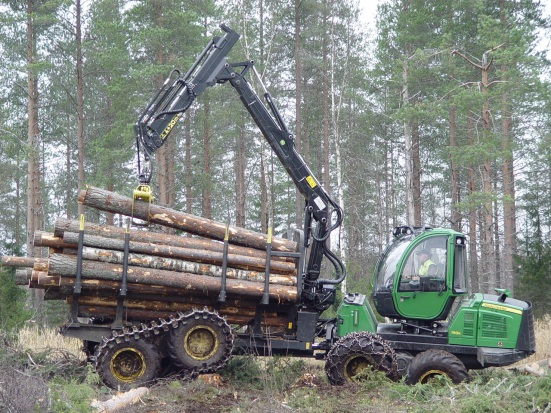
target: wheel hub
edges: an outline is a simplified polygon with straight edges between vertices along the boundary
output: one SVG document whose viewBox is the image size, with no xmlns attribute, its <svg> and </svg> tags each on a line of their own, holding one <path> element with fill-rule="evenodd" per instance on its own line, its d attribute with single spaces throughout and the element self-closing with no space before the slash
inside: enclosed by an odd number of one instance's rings
<svg viewBox="0 0 551 413">
<path fill-rule="evenodd" d="M 439 375 L 444 376 L 448 376 L 446 373 L 440 370 L 433 369 L 428 371 L 421 376 L 419 380 L 419 383 L 425 384 L 432 378 Z"/>
<path fill-rule="evenodd" d="M 111 358 L 109 367 L 112 374 L 116 379 L 122 382 L 133 382 L 144 374 L 146 367 L 146 365 L 143 354 L 136 349 L 129 347 L 118 350 Z"/>
<path fill-rule="evenodd" d="M 184 348 L 188 355 L 196 360 L 206 360 L 216 353 L 219 344 L 214 330 L 208 326 L 196 326 L 187 332 L 184 338 Z"/>
<path fill-rule="evenodd" d="M 354 355 L 348 359 L 345 363 L 344 369 L 344 373 L 346 380 L 350 381 L 357 375 L 363 371 L 371 366 L 372 362 L 364 356 L 358 355 Z"/>
</svg>

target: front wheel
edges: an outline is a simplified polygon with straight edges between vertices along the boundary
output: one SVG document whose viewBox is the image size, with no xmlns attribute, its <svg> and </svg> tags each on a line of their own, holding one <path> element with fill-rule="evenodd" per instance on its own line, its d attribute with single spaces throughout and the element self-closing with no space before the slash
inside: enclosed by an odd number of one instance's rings
<svg viewBox="0 0 551 413">
<path fill-rule="evenodd" d="M 406 380 L 406 384 L 426 383 L 432 378 L 436 376 L 447 376 L 454 384 L 458 384 L 468 378 L 468 373 L 466 368 L 462 362 L 454 355 L 448 352 L 440 350 L 428 350 L 417 355 L 410 364 Z"/>
<path fill-rule="evenodd" d="M 336 342 L 328 353 L 326 359 L 325 369 L 330 383 L 334 385 L 341 385 L 345 383 L 354 381 L 356 376 L 366 369 L 371 369 L 381 371 L 388 377 L 392 379 L 396 379 L 397 366 L 395 353 L 387 342 L 378 335 L 367 332 L 353 332 L 343 337 Z"/>
</svg>

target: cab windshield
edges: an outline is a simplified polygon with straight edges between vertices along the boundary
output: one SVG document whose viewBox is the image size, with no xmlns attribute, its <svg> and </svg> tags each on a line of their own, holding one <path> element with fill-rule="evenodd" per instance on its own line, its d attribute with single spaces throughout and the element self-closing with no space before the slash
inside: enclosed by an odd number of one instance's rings
<svg viewBox="0 0 551 413">
<path fill-rule="evenodd" d="M 413 236 L 405 236 L 391 243 L 385 251 L 378 262 L 375 272 L 374 282 L 375 280 L 374 291 L 387 291 L 391 290 L 396 270 L 398 263 L 404 252 L 414 238 Z"/>
</svg>

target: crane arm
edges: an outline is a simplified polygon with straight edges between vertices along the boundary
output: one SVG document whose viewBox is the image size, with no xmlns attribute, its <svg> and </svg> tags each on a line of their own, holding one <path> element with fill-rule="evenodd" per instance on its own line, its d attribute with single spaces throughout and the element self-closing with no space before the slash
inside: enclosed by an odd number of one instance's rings
<svg viewBox="0 0 551 413">
<path fill-rule="evenodd" d="M 293 135 L 289 131 L 270 95 L 265 89 L 264 97 L 266 104 L 262 102 L 245 77 L 250 70 L 257 75 L 253 61 L 230 63 L 226 62 L 226 56 L 239 38 L 238 34 L 225 25 L 220 25 L 226 35 L 213 38 L 189 70 L 183 75 L 178 71 L 173 71 L 169 77 L 141 114 L 135 126 L 139 159 L 141 149 L 146 160 L 159 148 L 163 145 L 176 123 L 197 97 L 209 87 L 223 83 L 230 83 L 238 94 L 243 104 L 284 167 L 305 200 L 305 215 L 304 219 L 305 247 L 311 247 L 307 264 L 303 276 L 304 285 L 303 298 L 311 305 L 318 308 L 324 307 L 334 288 L 329 286 L 341 283 L 345 277 L 345 267 L 338 257 L 327 248 L 326 242 L 331 232 L 342 223 L 342 211 L 339 205 L 334 202 L 316 178 L 296 149 Z M 325 256 L 335 268 L 336 276 L 331 279 L 320 279 L 322 261 Z M 151 177 L 150 173 L 143 173 L 139 166 L 140 181 L 147 184 Z"/>
</svg>

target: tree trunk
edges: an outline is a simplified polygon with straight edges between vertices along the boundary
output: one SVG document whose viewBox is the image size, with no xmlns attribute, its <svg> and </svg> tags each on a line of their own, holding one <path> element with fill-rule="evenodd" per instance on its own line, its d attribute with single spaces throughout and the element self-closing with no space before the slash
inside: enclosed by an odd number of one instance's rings
<svg viewBox="0 0 551 413">
<path fill-rule="evenodd" d="M 422 216 L 422 208 L 421 185 L 421 174 L 420 151 L 419 126 L 418 121 L 413 121 L 412 124 L 411 144 L 412 156 L 412 189 L 413 211 L 413 221 L 414 225 L 423 225 Z"/>
<path fill-rule="evenodd" d="M 185 116 L 184 147 L 185 147 L 184 151 L 185 181 L 185 209 L 186 213 L 191 214 L 192 212 L 193 186 L 193 177 L 191 165 L 191 143 L 192 139 L 191 132 L 191 108 L 185 112 Z"/>
<path fill-rule="evenodd" d="M 508 103 L 508 96 L 505 94 L 502 98 L 502 109 L 503 115 L 501 128 L 502 136 L 502 150 L 503 156 L 501 168 L 502 169 L 503 203 L 503 214 L 504 218 L 503 227 L 504 234 L 503 268 L 504 280 L 502 287 L 507 289 L 513 292 L 515 282 L 514 261 L 514 257 L 517 253 L 516 207 L 515 198 L 515 187 L 513 163 L 513 151 L 511 143 L 511 135 L 512 121 L 511 114 Z"/>
<path fill-rule="evenodd" d="M 412 130 L 412 126 L 409 120 L 405 120 L 403 125 L 404 133 L 404 151 L 405 155 L 404 166 L 405 178 L 406 186 L 405 190 L 406 194 L 405 200 L 406 204 L 406 224 L 414 223 L 415 217 L 413 185 L 414 187 L 413 168 L 413 153 Z M 409 105 L 409 90 L 408 79 L 409 75 L 408 58 L 407 54 L 404 54 L 402 65 L 402 102 L 403 106 Z"/>
<path fill-rule="evenodd" d="M 76 14 L 76 35 L 75 39 L 76 47 L 76 66 L 77 88 L 76 93 L 77 131 L 77 141 L 78 163 L 78 192 L 84 187 L 84 101 L 83 63 L 82 50 L 81 14 L 82 9 L 80 0 L 76 0 L 75 8 Z M 80 216 L 84 211 L 84 207 L 80 204 L 77 209 Z"/>
<path fill-rule="evenodd" d="M 190 295 L 202 295 L 206 297 L 212 297 L 215 302 L 221 287 L 219 278 L 194 274 L 129 266 L 127 277 L 129 283 L 135 283 L 166 286 L 168 287 L 185 288 Z M 82 277 L 115 281 L 121 280 L 122 267 L 121 265 L 82 260 Z M 246 298 L 261 298 L 264 291 L 264 284 L 260 283 L 231 279 L 227 279 L 226 289 L 228 294 Z M 60 276 L 75 277 L 77 262 L 76 257 L 60 254 L 52 254 L 49 259 L 48 275 L 53 276 Z M 296 302 L 297 296 L 296 288 L 279 285 L 270 285 L 269 293 L 271 302 L 285 302 L 289 303 Z"/>
<path fill-rule="evenodd" d="M 244 118 L 241 114 L 239 117 L 239 124 L 236 137 L 235 160 L 235 180 L 236 202 L 236 226 L 241 227 L 245 227 L 246 196 L 245 195 L 245 151 L 246 147 L 245 142 L 245 131 Z"/>
<path fill-rule="evenodd" d="M 198 249 L 193 249 L 130 241 L 129 244 L 129 251 L 136 254 L 146 254 L 138 259 L 144 262 L 155 257 L 162 257 L 196 262 L 221 266 L 223 259 L 223 253 L 221 252 Z M 113 251 L 105 251 L 102 253 L 108 260 L 108 256 L 116 251 L 124 251 L 124 240 L 105 238 L 85 234 L 83 244 L 88 247 L 104 249 Z M 265 271 L 266 258 L 259 258 L 228 254 L 227 258 L 229 267 L 234 268 L 252 271 Z M 274 260 L 270 262 L 270 271 L 277 274 L 295 275 L 295 271 L 294 264 Z M 72 244 L 74 250 L 78 242 L 79 233 L 75 233 L 65 232 L 63 240 L 65 244 Z"/>
<path fill-rule="evenodd" d="M 260 200 L 261 204 L 260 209 L 261 231 L 263 233 L 267 233 L 268 221 L 268 196 L 266 174 L 266 166 L 264 150 L 264 142 L 262 142 L 260 146 Z"/>
<path fill-rule="evenodd" d="M 88 187 L 85 191 L 81 191 L 79 195 L 79 202 L 99 210 L 114 212 L 148 221 L 151 223 L 163 225 L 213 239 L 223 240 L 226 232 L 226 225 L 206 218 L 194 216 L 165 207 L 139 201 L 134 202 L 131 198 L 126 197 L 94 187 Z M 245 229 L 229 226 L 229 242 L 240 245 L 261 249 L 266 249 L 266 235 Z M 279 238 L 272 238 L 272 249 L 279 251 L 295 251 L 296 244 L 291 241 Z"/>
<path fill-rule="evenodd" d="M 450 152 L 450 165 L 451 187 L 451 207 L 450 205 L 451 213 L 451 228 L 459 232 L 462 231 L 461 215 L 459 211 L 460 193 L 459 173 L 457 165 L 455 161 L 455 152 L 457 148 L 456 133 L 457 133 L 456 114 L 456 107 L 452 104 L 449 109 L 449 130 Z"/>
<path fill-rule="evenodd" d="M 481 212 L 482 216 L 481 251 L 483 258 L 481 264 L 481 275 L 484 281 L 484 291 L 488 292 L 496 286 L 495 251 L 493 232 L 494 225 L 493 221 L 492 184 L 492 163 L 488 154 L 484 160 L 481 170 L 482 178 L 482 189 L 485 199 L 482 206 Z M 483 103 L 482 107 L 483 129 L 483 144 L 488 145 L 491 139 L 491 122 L 488 92 L 489 84 L 488 74 L 491 63 L 486 63 L 486 55 L 485 53 L 483 64 L 481 84 L 482 84 Z"/>
<path fill-rule="evenodd" d="M 204 101 L 204 119 L 203 142 L 203 178 L 202 201 L 202 215 L 204 218 L 211 219 L 212 215 L 211 193 L 210 186 L 212 181 L 210 165 L 210 131 L 209 127 L 210 117 L 210 104 L 207 97 Z"/>
<path fill-rule="evenodd" d="M 36 42 L 33 23 L 33 0 L 27 0 L 26 18 L 27 52 L 27 107 L 28 123 L 27 146 L 28 155 L 27 174 L 27 236 L 26 249 L 28 257 L 36 257 L 40 253 L 33 246 L 33 237 L 34 231 L 40 228 L 41 207 L 40 188 L 40 171 L 39 156 L 40 150 L 39 133 L 38 104 L 39 98 L 37 77 L 35 71 L 34 62 L 35 46 Z M 43 291 L 35 291 L 33 295 L 33 306 L 36 314 L 41 315 L 41 307 L 43 299 Z"/>
<path fill-rule="evenodd" d="M 223 244 L 217 241 L 204 238 L 194 237 L 185 237 L 160 233 L 142 231 L 130 229 L 128 232 L 131 241 L 158 244 L 177 247 L 199 249 L 222 252 L 224 248 Z M 84 230 L 87 235 L 93 235 L 107 238 L 122 239 L 125 237 L 126 229 L 114 226 L 106 226 L 85 222 L 84 226 Z M 68 220 L 60 217 L 55 224 L 53 237 L 61 242 L 65 232 L 78 232 L 80 228 L 80 222 L 75 220 Z M 228 253 L 265 259 L 267 254 L 261 250 L 229 244 L 228 247 Z M 289 257 L 272 257 L 272 261 L 281 261 L 294 262 L 295 260 Z M 42 238 L 42 231 L 35 235 L 35 244 L 38 238 Z M 45 246 L 60 247 L 56 243 L 41 246 Z M 47 235 L 47 237 L 52 237 L 52 235 Z"/>
<path fill-rule="evenodd" d="M 301 0 L 295 0 L 294 5 L 294 27 L 295 79 L 295 140 L 296 152 L 301 153 L 302 133 L 302 91 L 301 84 L 302 80 L 301 63 L 300 22 L 300 10 L 302 2 Z M 300 229 L 303 225 L 303 217 L 304 201 L 303 197 L 298 189 L 295 190 L 296 196 L 295 201 L 296 227 Z"/>
<path fill-rule="evenodd" d="M 480 286 L 478 268 L 478 260 L 477 225 L 477 210 L 474 199 L 475 193 L 475 173 L 473 165 L 469 165 L 467 170 L 468 190 L 468 194 L 470 202 L 469 219 L 469 271 L 472 290 L 476 292 L 480 291 Z M 469 147 L 473 148 L 474 144 L 474 122 L 472 116 L 467 113 L 467 123 L 468 145 Z"/>
<path fill-rule="evenodd" d="M 43 263 L 47 264 L 47 258 L 31 257 L 7 256 L 1 256 L 1 264 L 12 267 L 24 267 L 33 268 L 36 263 Z"/>
</svg>

